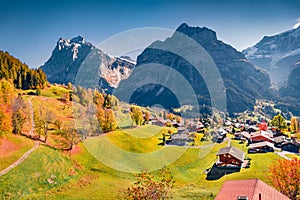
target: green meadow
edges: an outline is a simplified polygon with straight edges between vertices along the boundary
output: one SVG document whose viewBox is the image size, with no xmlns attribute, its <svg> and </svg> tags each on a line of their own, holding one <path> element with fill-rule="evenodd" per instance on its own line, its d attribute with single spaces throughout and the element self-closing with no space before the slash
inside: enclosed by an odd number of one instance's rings
<svg viewBox="0 0 300 200">
<path fill-rule="evenodd" d="M 170 152 L 172 153 L 184 152 L 181 156 L 167 166 L 171 171 L 176 182 L 172 192 L 173 199 L 213 199 L 220 189 L 224 181 L 252 178 L 258 178 L 270 184 L 268 177 L 268 166 L 280 157 L 273 153 L 259 154 L 251 154 L 247 156 L 252 159 L 250 168 L 243 169 L 239 172 L 226 175 L 217 180 L 206 180 L 206 169 L 210 169 L 216 160 L 216 154 L 219 149 L 227 145 L 227 141 L 223 143 L 203 146 L 198 148 L 172 147 L 164 147 L 157 144 L 161 142 L 162 133 L 169 129 L 149 125 L 141 127 L 112 132 L 102 136 L 91 137 L 76 146 L 76 151 L 67 153 L 42 146 L 28 157 L 24 162 L 7 174 L 0 178 L 0 183 L 1 187 L 0 192 L 2 198 L 7 199 L 111 199 L 120 198 L 120 194 L 128 188 L 136 180 L 133 173 L 123 172 L 107 166 L 100 161 L 102 156 L 107 156 L 103 151 L 99 151 L 98 145 L 103 145 L 104 138 L 117 147 L 128 152 L 138 153 L 142 155 L 164 149 L 168 149 L 168 155 L 171 156 Z M 121 154 L 119 155 L 109 154 L 111 157 L 118 158 L 120 165 L 131 163 L 130 158 Z M 137 165 L 142 167 L 144 163 L 151 163 L 150 166 L 159 166 L 162 160 L 147 160 L 139 159 Z M 239 141 L 231 140 L 231 145 L 246 151 L 246 145 L 237 143 Z M 133 137 L 138 135 L 142 137 Z M 156 172 L 153 173 L 156 178 Z"/>
</svg>

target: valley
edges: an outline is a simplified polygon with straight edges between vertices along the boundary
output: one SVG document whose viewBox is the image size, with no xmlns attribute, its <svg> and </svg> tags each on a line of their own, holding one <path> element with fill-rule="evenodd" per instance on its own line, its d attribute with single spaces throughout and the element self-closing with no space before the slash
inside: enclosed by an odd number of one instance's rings
<svg viewBox="0 0 300 200">
<path fill-rule="evenodd" d="M 183 199 L 221 199 L 228 194 L 234 193 L 233 189 L 223 189 L 232 181 L 254 181 L 265 184 L 266 189 L 259 192 L 267 199 L 277 198 L 299 200 L 300 156 L 300 122 L 298 86 L 298 71 L 299 59 L 298 55 L 299 27 L 273 36 L 264 37 L 259 43 L 241 52 L 230 45 L 220 40 L 215 31 L 207 27 L 191 26 L 183 22 L 176 29 L 171 36 L 161 41 L 154 41 L 146 46 L 137 57 L 136 62 L 126 55 L 118 56 L 107 54 L 80 35 L 71 39 L 59 38 L 48 60 L 38 68 L 31 68 L 8 52 L 0 51 L 0 199 Z M 242 192 L 233 198 L 240 198 L 250 194 Z"/>
</svg>

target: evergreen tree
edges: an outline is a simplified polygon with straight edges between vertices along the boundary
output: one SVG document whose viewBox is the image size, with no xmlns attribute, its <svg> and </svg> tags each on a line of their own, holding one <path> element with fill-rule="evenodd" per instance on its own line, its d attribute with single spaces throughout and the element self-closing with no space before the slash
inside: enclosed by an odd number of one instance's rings
<svg viewBox="0 0 300 200">
<path fill-rule="evenodd" d="M 45 73 L 40 69 L 36 70 L 34 69 L 30 69 L 27 65 L 23 63 L 19 60 L 10 55 L 6 52 L 4 52 L 0 51 L 0 79 L 12 80 L 14 85 L 17 89 L 35 89 L 39 87 L 42 88 L 46 85 L 47 81 Z"/>
</svg>

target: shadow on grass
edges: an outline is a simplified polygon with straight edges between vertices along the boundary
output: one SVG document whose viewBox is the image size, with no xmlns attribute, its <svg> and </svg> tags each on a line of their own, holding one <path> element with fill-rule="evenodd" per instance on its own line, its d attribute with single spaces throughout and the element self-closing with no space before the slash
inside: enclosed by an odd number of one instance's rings
<svg viewBox="0 0 300 200">
<path fill-rule="evenodd" d="M 241 171 L 240 170 L 240 168 L 234 167 L 217 167 L 215 163 L 213 166 L 207 174 L 206 180 L 215 180 L 219 179 L 224 176 L 224 175 L 233 173 Z"/>
</svg>

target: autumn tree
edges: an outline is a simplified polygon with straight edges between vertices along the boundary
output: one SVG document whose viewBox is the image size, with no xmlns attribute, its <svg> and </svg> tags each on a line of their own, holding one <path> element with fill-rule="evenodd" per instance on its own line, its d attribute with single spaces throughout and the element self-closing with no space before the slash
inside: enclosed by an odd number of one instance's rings
<svg viewBox="0 0 300 200">
<path fill-rule="evenodd" d="M 15 134 L 19 134 L 22 132 L 23 126 L 25 122 L 26 118 L 26 105 L 21 96 L 19 96 L 15 98 L 12 105 L 12 119 L 13 133 Z"/>
<path fill-rule="evenodd" d="M 4 107 L 0 105 L 0 135 L 11 132 L 12 130 L 11 119 L 10 121 L 11 117 L 7 112 L 6 112 Z"/>
<path fill-rule="evenodd" d="M 54 122 L 54 123 L 58 130 L 60 130 L 62 128 L 63 122 L 61 119 L 56 119 Z"/>
<path fill-rule="evenodd" d="M 176 119 L 177 116 L 172 113 L 168 113 L 170 114 L 166 114 L 167 119 L 171 120 L 172 122 L 175 118 Z"/>
<path fill-rule="evenodd" d="M 181 122 L 181 117 L 180 116 L 176 116 L 176 122 L 179 123 Z"/>
<path fill-rule="evenodd" d="M 274 126 L 278 129 L 277 130 L 281 131 L 288 126 L 286 126 L 286 121 L 282 115 L 281 114 L 277 114 L 279 115 L 274 116 L 271 122 L 272 126 Z"/>
<path fill-rule="evenodd" d="M 14 91 L 14 87 L 10 80 L 8 81 L 4 79 L 0 79 L 0 134 L 8 133 L 12 131 L 12 111 L 11 113 L 12 107 L 12 100 L 14 97 L 15 96 Z"/>
<path fill-rule="evenodd" d="M 112 131 L 115 131 L 117 128 L 117 123 L 115 119 L 114 114 L 112 109 L 109 109 L 97 108 L 97 118 L 99 122 L 99 124 L 101 128 L 104 133 Z"/>
<path fill-rule="evenodd" d="M 104 105 L 104 100 L 105 102 L 104 97 L 105 96 L 101 93 L 95 90 L 93 96 L 93 101 L 96 106 L 98 106 L 103 107 Z"/>
<path fill-rule="evenodd" d="M 56 134 L 60 136 L 60 139 L 57 139 L 57 143 L 59 144 L 59 148 L 61 148 L 65 150 L 72 150 L 74 145 L 78 144 L 78 143 L 80 140 L 79 136 L 75 128 L 74 128 L 70 126 L 67 126 L 62 129 L 57 131 L 56 130 Z"/>
<path fill-rule="evenodd" d="M 299 126 L 298 121 L 296 117 L 292 117 L 291 120 L 290 128 L 292 132 L 297 133 L 299 129 Z"/>
<path fill-rule="evenodd" d="M 49 124 L 55 123 L 54 122 L 56 118 L 54 113 L 48 109 L 41 106 L 40 107 L 38 110 L 39 111 L 35 111 L 34 116 L 35 125 L 35 129 L 39 136 L 39 139 L 42 134 L 44 137 L 44 142 L 47 142 L 49 126 Z"/>
<path fill-rule="evenodd" d="M 94 103 L 96 108 L 96 117 L 99 123 L 98 123 L 101 129 L 104 133 L 112 131 L 115 131 L 117 128 L 117 124 L 112 108 L 116 103 L 111 101 L 114 97 L 97 92 L 99 91 L 94 91 L 93 100 Z M 89 120 L 91 126 L 93 126 L 94 122 L 94 116 L 93 118 L 94 112 L 94 107 L 90 106 L 87 110 L 88 117 L 90 117 Z"/>
<path fill-rule="evenodd" d="M 273 164 L 269 167 L 270 172 L 269 177 L 273 184 L 276 189 L 287 196 L 292 200 L 296 200 L 299 199 L 300 193 L 300 159 L 298 158 L 293 158 L 292 160 L 280 159 L 278 160 Z"/>
<path fill-rule="evenodd" d="M 150 121 L 150 117 L 151 115 L 149 111 L 146 111 L 145 114 L 144 119 L 147 123 L 148 122 Z"/>
<path fill-rule="evenodd" d="M 128 189 L 123 196 L 127 199 L 141 200 L 166 199 L 171 197 L 170 194 L 175 182 L 171 173 L 167 168 L 164 168 L 159 171 L 159 176 L 158 180 L 156 179 L 155 179 L 154 175 L 146 171 L 143 172 L 137 175 L 137 181 L 131 186 Z"/>
<path fill-rule="evenodd" d="M 144 120 L 143 114 L 141 109 L 138 107 L 135 106 L 131 107 L 131 117 L 133 122 L 137 125 L 142 125 Z"/>
</svg>

